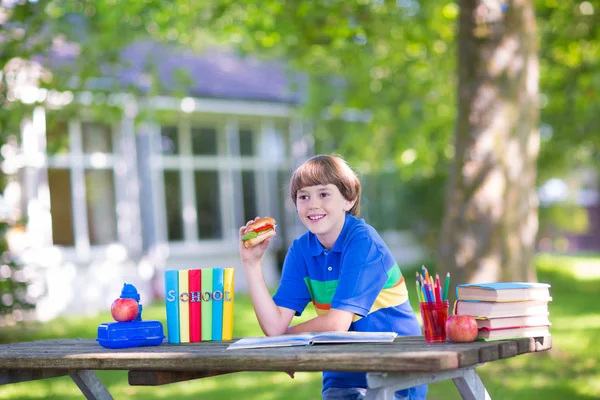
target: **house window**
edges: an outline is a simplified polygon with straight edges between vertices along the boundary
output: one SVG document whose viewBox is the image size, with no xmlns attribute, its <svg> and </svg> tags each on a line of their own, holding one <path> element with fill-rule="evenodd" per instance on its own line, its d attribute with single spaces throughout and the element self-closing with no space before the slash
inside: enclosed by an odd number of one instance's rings
<svg viewBox="0 0 600 400">
<path fill-rule="evenodd" d="M 53 243 L 56 245 L 71 246 L 75 245 L 73 225 L 73 213 L 71 187 L 71 173 L 69 169 L 57 169 L 48 169 L 48 181 L 50 192 Z"/>
<path fill-rule="evenodd" d="M 179 144 L 178 131 L 177 127 L 173 126 L 162 126 L 161 129 L 161 138 L 160 145 L 162 154 L 168 155 L 179 154 Z"/>
<path fill-rule="evenodd" d="M 48 181 L 52 222 L 53 245 L 70 246 L 106 245 L 118 241 L 117 228 L 116 200 L 113 145 L 113 132 L 110 125 L 99 123 L 74 121 L 70 123 L 50 121 L 47 126 L 48 158 Z"/>
<path fill-rule="evenodd" d="M 223 237 L 221 199 L 221 169 L 217 160 L 220 155 L 218 130 L 216 126 L 206 125 L 184 124 L 180 126 L 161 126 L 160 133 L 160 143 L 162 155 L 165 215 L 166 223 L 166 234 L 168 241 L 173 242 L 184 241 L 185 242 L 208 239 L 219 239 Z"/>
<path fill-rule="evenodd" d="M 182 241 L 184 238 L 184 230 L 182 212 L 181 187 L 181 175 L 180 171 L 167 170 L 163 174 L 163 178 L 165 194 L 166 217 L 167 221 L 167 236 L 169 241 Z"/>
<path fill-rule="evenodd" d="M 254 171 L 246 170 L 242 172 L 242 185 L 244 216 L 244 224 L 246 221 L 253 220 L 258 214 L 256 196 L 256 186 L 255 177 L 256 175 Z"/>
<path fill-rule="evenodd" d="M 88 234 L 90 245 L 106 245 L 117 241 L 116 217 L 114 176 L 112 170 L 101 170 L 87 169 L 85 173 L 86 207 Z"/>
<path fill-rule="evenodd" d="M 252 220 L 258 215 L 257 200 L 257 192 L 256 194 L 257 182 L 256 180 L 257 176 L 255 169 L 242 169 L 241 174 L 241 188 L 243 203 L 243 224 L 247 221 Z M 238 132 L 239 144 L 239 155 L 242 157 L 251 157 L 255 155 L 255 133 L 253 127 L 245 126 L 240 128 Z"/>
<path fill-rule="evenodd" d="M 162 183 L 163 193 L 156 192 L 156 196 L 165 196 L 157 202 L 162 206 L 163 218 L 158 227 L 158 236 L 174 244 L 208 241 L 231 241 L 237 238 L 239 227 L 247 221 L 266 213 L 276 218 L 279 211 L 277 199 L 279 189 L 276 181 L 277 171 L 287 168 L 285 156 L 286 152 L 285 133 L 280 132 L 276 123 L 255 118 L 244 118 L 241 122 L 234 117 L 210 120 L 205 116 L 192 116 L 181 119 L 177 126 L 170 123 L 158 127 L 156 159 L 152 164 L 157 166 L 154 180 Z"/>
<path fill-rule="evenodd" d="M 49 156 L 60 154 L 68 154 L 70 150 L 69 142 L 68 127 L 67 122 L 60 120 L 49 120 L 47 127 L 46 150 Z"/>
<path fill-rule="evenodd" d="M 110 126 L 104 124 L 94 123 L 82 123 L 82 145 L 84 154 L 97 153 L 112 153 L 112 139 Z"/>
<path fill-rule="evenodd" d="M 219 198 L 219 177 L 217 171 L 195 171 L 194 176 L 197 217 L 197 233 L 199 239 L 211 239 L 222 237 L 220 216 L 221 212 Z"/>
<path fill-rule="evenodd" d="M 254 132 L 250 129 L 244 128 L 239 130 L 240 150 L 240 156 L 253 156 L 255 152 L 254 151 Z"/>
<path fill-rule="evenodd" d="M 217 130 L 214 128 L 203 128 L 191 127 L 192 153 L 194 155 L 217 155 Z"/>
</svg>

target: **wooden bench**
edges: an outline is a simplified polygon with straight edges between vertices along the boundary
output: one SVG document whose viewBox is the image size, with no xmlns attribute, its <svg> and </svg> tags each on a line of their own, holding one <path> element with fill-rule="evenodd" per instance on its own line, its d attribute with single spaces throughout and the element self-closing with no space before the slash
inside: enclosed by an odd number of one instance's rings
<svg viewBox="0 0 600 400">
<path fill-rule="evenodd" d="M 493 342 L 427 344 L 421 336 L 415 337 L 399 337 L 391 344 L 357 344 L 323 345 L 247 350 L 227 350 L 228 342 L 206 342 L 175 345 L 163 344 L 159 346 L 113 350 L 103 348 L 92 339 L 50 340 L 0 345 L 0 384 L 4 384 L 69 375 L 88 399 L 112 399 L 111 395 L 93 370 L 128 370 L 129 385 L 159 385 L 235 372 L 252 371 L 366 371 L 369 388 L 367 399 L 392 399 L 394 391 L 417 385 L 452 379 L 463 399 L 490 399 L 489 395 L 474 368 L 484 363 L 550 349 L 552 345 L 551 337 L 527 338 Z"/>
</svg>

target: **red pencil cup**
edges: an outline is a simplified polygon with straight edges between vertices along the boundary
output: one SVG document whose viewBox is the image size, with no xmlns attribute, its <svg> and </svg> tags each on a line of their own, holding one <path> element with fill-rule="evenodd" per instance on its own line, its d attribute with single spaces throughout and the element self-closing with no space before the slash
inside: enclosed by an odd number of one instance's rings
<svg viewBox="0 0 600 400">
<path fill-rule="evenodd" d="M 449 301 L 445 300 L 446 301 L 428 302 L 421 302 L 420 305 L 421 316 L 423 321 L 423 328 L 425 340 L 429 343 L 444 342 L 446 341 L 446 335 L 445 326 L 448 315 Z"/>
</svg>

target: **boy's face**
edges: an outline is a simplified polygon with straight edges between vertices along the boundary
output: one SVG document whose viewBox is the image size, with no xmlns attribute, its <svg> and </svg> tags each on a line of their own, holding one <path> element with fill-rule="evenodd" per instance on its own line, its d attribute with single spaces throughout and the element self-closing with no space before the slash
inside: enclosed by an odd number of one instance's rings
<svg viewBox="0 0 600 400">
<path fill-rule="evenodd" d="M 346 200 L 335 185 L 331 184 L 305 187 L 297 192 L 296 204 L 299 217 L 304 225 L 313 233 L 316 234 L 319 239 L 324 246 L 330 248 L 334 244 L 342 229 L 344 224 L 346 212 L 350 210 L 355 202 Z"/>
</svg>

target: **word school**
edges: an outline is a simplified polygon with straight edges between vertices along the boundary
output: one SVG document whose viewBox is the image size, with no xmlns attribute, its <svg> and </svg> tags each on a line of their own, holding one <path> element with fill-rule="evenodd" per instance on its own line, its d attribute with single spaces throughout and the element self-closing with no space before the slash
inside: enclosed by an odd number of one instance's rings
<svg viewBox="0 0 600 400">
<path fill-rule="evenodd" d="M 179 297 L 181 302 L 199 302 L 203 301 L 207 302 L 213 300 L 218 301 L 222 300 L 227 301 L 232 301 L 229 291 L 222 292 L 220 291 L 216 291 L 212 292 L 186 292 L 180 293 Z M 166 301 L 172 302 L 176 300 L 176 290 L 168 290 Z"/>
</svg>

